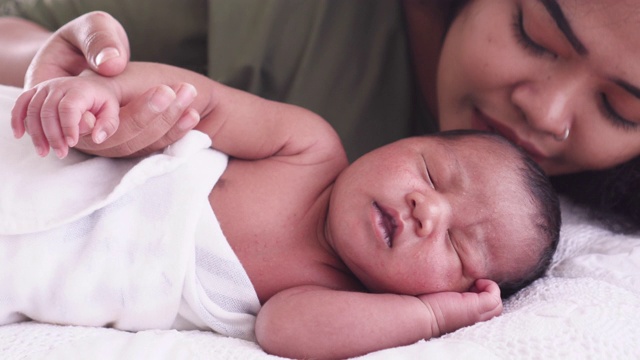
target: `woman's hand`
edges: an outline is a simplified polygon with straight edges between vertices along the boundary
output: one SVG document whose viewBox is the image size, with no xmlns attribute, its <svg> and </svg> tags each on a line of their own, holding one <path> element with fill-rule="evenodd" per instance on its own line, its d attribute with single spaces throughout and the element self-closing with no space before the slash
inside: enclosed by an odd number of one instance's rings
<svg viewBox="0 0 640 360">
<path fill-rule="evenodd" d="M 121 73 L 128 64 L 130 53 L 128 40 L 125 30 L 115 18 L 105 12 L 92 12 L 81 16 L 64 25 L 49 38 L 36 54 L 28 68 L 25 78 L 25 88 L 29 89 L 41 82 L 57 77 L 75 76 L 86 70 L 90 69 L 103 76 L 115 76 Z M 119 115 L 119 127 L 113 135 L 100 144 L 95 143 L 89 134 L 82 134 L 75 148 L 90 154 L 113 157 L 141 156 L 163 148 L 173 143 L 181 138 L 199 122 L 199 114 L 188 107 L 192 102 L 178 101 L 174 90 L 166 86 L 160 86 L 150 90 L 121 109 Z"/>
<path fill-rule="evenodd" d="M 36 54 L 29 66 L 25 78 L 25 88 L 30 88 L 43 81 L 58 77 L 69 76 L 76 76 L 86 69 L 90 69 L 103 76 L 113 76 L 121 73 L 126 67 L 130 53 L 128 39 L 125 31 L 119 22 L 110 15 L 103 12 L 92 12 L 81 16 L 64 25 L 49 38 Z"/>
<path fill-rule="evenodd" d="M 189 106 L 194 100 L 181 95 L 181 91 L 176 95 L 175 90 L 165 85 L 160 85 L 149 90 L 120 109 L 119 118 L 119 126 L 114 134 L 99 144 L 95 143 L 90 132 L 82 134 L 75 148 L 86 153 L 96 155 L 108 157 L 128 157 L 143 156 L 166 147 L 176 142 L 197 125 L 200 119 L 199 113 Z M 95 123 L 95 120 L 87 119 L 85 121 Z M 92 113 L 85 113 L 90 117 Z"/>
</svg>

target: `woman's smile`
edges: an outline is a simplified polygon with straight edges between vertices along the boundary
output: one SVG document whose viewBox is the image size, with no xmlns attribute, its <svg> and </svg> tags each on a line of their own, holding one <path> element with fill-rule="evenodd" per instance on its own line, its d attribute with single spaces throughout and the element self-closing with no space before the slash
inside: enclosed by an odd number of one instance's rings
<svg viewBox="0 0 640 360">
<path fill-rule="evenodd" d="M 473 113 L 472 124 L 473 129 L 488 131 L 497 133 L 508 139 L 510 141 L 523 149 L 538 163 L 548 158 L 546 155 L 533 144 L 521 138 L 517 133 L 507 126 L 502 124 L 483 113 L 479 108 L 475 108 Z"/>
</svg>

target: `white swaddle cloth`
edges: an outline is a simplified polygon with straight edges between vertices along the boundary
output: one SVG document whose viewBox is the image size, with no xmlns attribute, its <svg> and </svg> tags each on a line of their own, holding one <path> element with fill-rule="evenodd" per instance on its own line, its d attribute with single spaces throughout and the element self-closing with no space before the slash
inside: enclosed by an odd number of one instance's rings
<svg viewBox="0 0 640 360">
<path fill-rule="evenodd" d="M 221 334 L 254 340 L 253 326 L 260 304 L 246 273 L 224 237 L 208 201 L 208 195 L 227 166 L 227 156 L 209 148 L 210 140 L 206 135 L 193 131 L 163 152 L 141 159 L 111 159 L 87 156 L 74 151 L 61 161 L 51 154 L 42 159 L 36 155 L 28 135 L 18 141 L 11 135 L 9 110 L 21 89 L 0 86 L 0 274 L 0 325 L 29 319 L 50 323 L 113 327 L 124 330 L 161 329 L 192 327 L 213 330 Z"/>
</svg>

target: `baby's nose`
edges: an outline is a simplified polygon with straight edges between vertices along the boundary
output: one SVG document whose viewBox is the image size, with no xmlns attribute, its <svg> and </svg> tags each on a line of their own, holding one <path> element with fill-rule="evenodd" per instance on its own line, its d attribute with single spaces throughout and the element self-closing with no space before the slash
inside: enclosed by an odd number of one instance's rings
<svg viewBox="0 0 640 360">
<path fill-rule="evenodd" d="M 411 215 L 415 222 L 415 231 L 417 236 L 421 238 L 431 238 L 439 236 L 445 233 L 449 227 L 451 216 L 451 207 L 446 197 L 438 193 L 434 190 L 430 189 L 425 192 L 414 191 L 407 195 L 407 200 L 411 209 Z"/>
</svg>

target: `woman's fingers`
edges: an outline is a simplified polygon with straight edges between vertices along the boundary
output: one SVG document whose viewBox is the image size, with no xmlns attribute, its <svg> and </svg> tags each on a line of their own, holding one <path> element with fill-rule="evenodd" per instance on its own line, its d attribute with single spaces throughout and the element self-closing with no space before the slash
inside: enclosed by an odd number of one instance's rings
<svg viewBox="0 0 640 360">
<path fill-rule="evenodd" d="M 30 64 L 25 77 L 25 88 L 31 88 L 44 81 L 63 76 L 75 76 L 87 69 L 91 69 L 104 76 L 112 76 L 121 73 L 126 67 L 129 57 L 129 45 L 126 33 L 119 22 L 107 13 L 101 12 L 92 12 L 72 20 L 53 33 L 36 54 Z"/>
<path fill-rule="evenodd" d="M 148 91 L 122 108 L 119 115 L 120 123 L 119 127 L 113 135 L 101 144 L 97 144 L 90 138 L 86 136 L 81 137 L 76 147 L 85 152 L 102 156 L 115 157 L 135 156 L 149 153 L 164 147 L 176 141 L 197 124 L 199 117 L 191 112 L 184 113 L 195 97 L 195 91 L 187 87 L 182 86 L 177 89 L 178 95 L 169 86 L 161 85 Z"/>
<path fill-rule="evenodd" d="M 125 31 L 119 22 L 106 12 L 96 11 L 84 15 L 68 23 L 60 29 L 60 37 L 74 46 L 83 53 L 89 65 L 93 70 L 102 75 L 109 76 L 117 75 L 123 71 L 128 61 L 130 52 L 128 39 Z"/>
<path fill-rule="evenodd" d="M 175 125 L 161 138 L 152 144 L 141 150 L 131 155 L 132 156 L 143 156 L 162 149 L 176 142 L 186 135 L 186 133 L 194 128 L 199 123 L 200 117 L 199 113 L 194 109 L 187 109 Z"/>
</svg>

